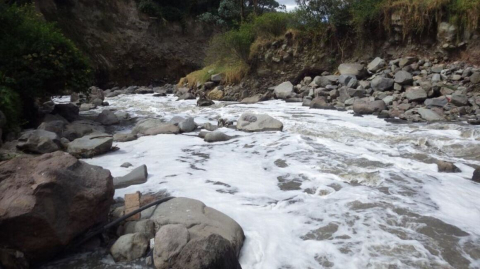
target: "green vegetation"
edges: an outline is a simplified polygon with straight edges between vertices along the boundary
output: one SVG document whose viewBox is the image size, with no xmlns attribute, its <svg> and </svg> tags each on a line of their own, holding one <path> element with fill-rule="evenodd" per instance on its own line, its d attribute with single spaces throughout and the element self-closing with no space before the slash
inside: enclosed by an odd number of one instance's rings
<svg viewBox="0 0 480 269">
<path fill-rule="evenodd" d="M 35 110 L 33 106 L 36 100 L 47 100 L 54 95 L 59 95 L 68 91 L 82 91 L 87 90 L 92 81 L 91 71 L 86 59 L 70 40 L 63 36 L 54 25 L 44 22 L 35 11 L 33 5 L 19 6 L 15 5 L 9 6 L 0 4 L 0 108 L 6 115 L 11 127 L 31 118 Z"/>
</svg>

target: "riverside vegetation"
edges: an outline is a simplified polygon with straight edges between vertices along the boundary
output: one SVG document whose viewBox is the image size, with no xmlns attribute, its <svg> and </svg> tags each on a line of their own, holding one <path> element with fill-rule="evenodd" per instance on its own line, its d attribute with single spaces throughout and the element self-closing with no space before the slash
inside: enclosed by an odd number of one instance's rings
<svg viewBox="0 0 480 269">
<path fill-rule="evenodd" d="M 480 263 L 477 222 L 480 190 L 479 146 L 480 98 L 479 38 L 480 0 L 297 0 L 297 10 L 288 13 L 277 1 L 186 1 L 145 0 L 87 4 L 74 0 L 68 5 L 41 0 L 36 5 L 13 1 L 0 1 L 0 265 L 6 268 L 156 267 L 165 268 L 340 268 L 400 266 L 411 268 L 474 268 Z M 157 42 L 157 37 L 178 26 L 178 38 L 195 37 L 200 65 L 192 64 L 190 52 L 170 53 L 176 49 Z M 72 26 L 78 23 L 96 26 L 83 37 Z M 161 51 L 161 62 L 145 64 L 142 60 Z M 191 34 L 192 22 L 212 31 Z M 124 56 L 128 66 L 117 69 L 115 63 Z M 156 72 L 154 66 L 169 76 L 152 79 Z M 132 45 L 133 53 L 120 46 L 111 48 L 115 43 Z M 89 15 L 88 9 L 99 5 L 103 8 Z M 188 50 L 183 38 L 178 47 Z M 109 14 L 109 7 L 118 11 L 116 16 Z M 150 83 L 135 86 L 135 81 Z"/>
</svg>

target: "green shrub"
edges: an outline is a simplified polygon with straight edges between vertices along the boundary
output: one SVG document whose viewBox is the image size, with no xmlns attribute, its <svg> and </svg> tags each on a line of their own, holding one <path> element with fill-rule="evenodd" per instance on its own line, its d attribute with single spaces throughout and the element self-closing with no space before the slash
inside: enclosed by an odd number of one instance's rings
<svg viewBox="0 0 480 269">
<path fill-rule="evenodd" d="M 7 124 L 5 129 L 12 130 L 17 127 L 21 124 L 21 118 L 22 104 L 19 96 L 16 92 L 11 89 L 4 86 L 0 85 L 0 109 L 5 115 L 7 119 Z"/>
<path fill-rule="evenodd" d="M 19 6 L 14 5 L 8 6 L 0 4 L 0 84 L 3 88 L 3 92 L 7 88 L 17 94 L 24 106 L 31 111 L 33 102 L 37 100 L 46 100 L 55 95 L 60 95 L 70 91 L 86 91 L 92 82 L 92 76 L 88 61 L 74 45 L 73 43 L 57 30 L 55 26 L 42 20 L 35 11 L 33 5 Z M 5 105 L 11 102 L 2 93 L 0 102 Z"/>
<path fill-rule="evenodd" d="M 276 37 L 285 34 L 286 30 L 292 25 L 293 16 L 291 13 L 275 12 L 270 13 L 266 13 L 261 16 L 256 17 L 253 22 L 253 27 L 255 31 L 257 37 Z"/>
<path fill-rule="evenodd" d="M 160 5 L 155 2 L 151 0 L 141 0 L 138 4 L 138 10 L 152 17 L 162 17 L 162 14 Z"/>
</svg>

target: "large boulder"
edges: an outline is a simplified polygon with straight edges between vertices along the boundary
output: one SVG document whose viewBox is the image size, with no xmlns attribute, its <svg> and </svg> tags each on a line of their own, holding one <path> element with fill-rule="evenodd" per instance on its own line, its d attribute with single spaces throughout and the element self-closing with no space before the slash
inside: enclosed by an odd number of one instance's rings
<svg viewBox="0 0 480 269">
<path fill-rule="evenodd" d="M 179 134 L 181 131 L 179 127 L 173 124 L 163 123 L 155 127 L 153 127 L 147 130 L 143 133 L 141 134 L 145 135 L 149 136 L 149 135 L 168 134 Z"/>
<path fill-rule="evenodd" d="M 413 86 L 415 87 L 410 87 L 406 90 L 405 97 L 411 102 L 422 102 L 427 98 L 427 94 L 425 90 L 422 88 L 418 86 Z"/>
<path fill-rule="evenodd" d="M 157 269 L 168 269 L 174 264 L 174 260 L 190 239 L 190 236 L 186 226 L 183 224 L 169 224 L 161 227 L 155 236 L 154 259 L 154 264 Z"/>
<path fill-rule="evenodd" d="M 247 112 L 241 115 L 237 122 L 237 129 L 243 131 L 251 132 L 266 131 L 283 131 L 283 123 L 266 114 L 256 114 Z"/>
<path fill-rule="evenodd" d="M 339 71 L 341 75 L 353 75 L 360 79 L 364 78 L 367 74 L 367 72 L 364 65 L 363 64 L 355 63 L 342 63 L 338 68 Z"/>
<path fill-rule="evenodd" d="M 22 252 L 33 265 L 38 262 L 46 261 L 65 248 L 76 237 L 95 225 L 106 221 L 113 199 L 114 191 L 110 172 L 97 166 L 90 165 L 78 160 L 69 154 L 60 151 L 53 153 L 45 154 L 38 157 L 18 157 L 2 164 L 0 171 L 0 221 L 0 241 L 2 245 Z"/>
<path fill-rule="evenodd" d="M 317 76 L 313 79 L 313 83 L 317 86 L 321 87 L 325 87 L 332 84 L 332 83 L 327 77 L 323 76 Z"/>
<path fill-rule="evenodd" d="M 23 133 L 19 139 L 16 147 L 21 150 L 27 152 L 42 154 L 46 153 L 50 153 L 61 149 L 60 139 L 58 135 L 55 133 L 43 130 L 34 130 Z"/>
<path fill-rule="evenodd" d="M 175 198 L 157 206 L 151 218 L 159 229 L 156 236 L 156 241 L 175 242 L 182 246 L 186 239 L 188 241 L 183 248 L 176 248 L 174 244 L 157 249 L 154 256 L 155 264 L 159 268 L 232 268 L 230 267 L 210 267 L 206 265 L 199 266 L 198 264 L 192 267 L 186 266 L 183 262 L 189 255 L 191 258 L 191 263 L 201 263 L 204 254 L 211 252 L 216 253 L 224 253 L 227 248 L 236 260 L 242 247 L 245 237 L 242 228 L 234 220 L 222 213 L 212 208 L 208 207 L 200 201 L 187 198 Z M 223 242 L 221 247 L 214 244 L 208 244 L 206 249 L 198 245 L 198 240 L 207 240 L 213 234 Z M 166 264 L 166 257 L 170 257 L 170 263 Z M 171 237 L 172 234 L 177 234 L 176 239 Z M 179 254 L 176 258 L 172 257 L 177 253 Z M 183 227 L 187 228 L 188 236 Z M 167 225 L 167 229 L 162 227 Z M 167 267 L 158 266 L 159 264 Z M 179 260 L 178 257 L 184 257 Z"/>
<path fill-rule="evenodd" d="M 292 83 L 288 81 L 286 82 L 284 82 L 275 87 L 274 92 L 276 98 L 281 99 L 286 99 L 291 96 L 294 92 L 293 93 L 294 88 Z"/>
<path fill-rule="evenodd" d="M 54 120 L 50 121 L 46 121 L 42 122 L 38 128 L 36 129 L 43 130 L 55 133 L 59 136 L 61 137 L 62 136 L 67 124 L 67 122 L 60 120 Z"/>
<path fill-rule="evenodd" d="M 443 97 L 434 98 L 430 98 L 425 100 L 424 104 L 428 107 L 443 107 L 448 104 L 448 100 L 446 97 L 442 96 Z"/>
<path fill-rule="evenodd" d="M 67 125 L 63 133 L 63 137 L 67 138 L 68 140 L 72 141 L 76 139 L 95 132 L 101 133 L 105 132 L 105 129 L 100 123 L 88 120 L 79 120 L 71 123 Z"/>
<path fill-rule="evenodd" d="M 418 115 L 419 113 L 421 117 L 422 118 L 427 121 L 440 121 L 444 120 L 444 118 L 433 111 L 429 109 L 423 108 L 418 108 L 417 111 Z"/>
<path fill-rule="evenodd" d="M 371 87 L 375 90 L 380 91 L 386 91 L 392 89 L 394 85 L 394 80 L 389 78 L 385 78 L 380 76 L 378 76 L 374 78 L 371 83 Z"/>
<path fill-rule="evenodd" d="M 382 100 L 371 101 L 367 101 L 359 99 L 360 100 L 356 100 L 353 104 L 353 109 L 355 114 L 361 115 L 368 114 L 379 113 L 382 111 L 387 109 L 385 102 Z"/>
<path fill-rule="evenodd" d="M 468 104 L 468 97 L 466 95 L 460 94 L 453 94 L 451 97 L 451 103 L 456 106 L 467 106 Z"/>
<path fill-rule="evenodd" d="M 196 130 L 198 126 L 195 122 L 193 118 L 192 117 L 188 117 L 188 118 L 178 123 L 178 127 L 179 127 L 181 132 L 192 132 Z"/>
<path fill-rule="evenodd" d="M 111 135 L 102 133 L 94 133 L 74 140 L 70 143 L 69 143 L 67 151 L 74 156 L 78 158 L 91 158 L 98 155 L 105 153 L 111 150 L 113 142 L 113 138 Z"/>
<path fill-rule="evenodd" d="M 161 125 L 165 123 L 160 119 L 145 119 L 140 121 L 135 125 L 135 126 L 132 131 L 133 134 L 146 134 L 144 133 L 148 130 Z"/>
<path fill-rule="evenodd" d="M 142 165 L 134 169 L 129 173 L 126 175 L 121 177 L 117 177 L 113 179 L 113 183 L 116 190 L 117 189 L 124 188 L 133 185 L 142 184 L 146 182 L 148 177 L 148 173 L 146 165 Z"/>
<path fill-rule="evenodd" d="M 197 106 L 201 107 L 210 106 L 214 105 L 215 104 L 214 101 L 204 98 L 199 98 L 197 101 Z"/>
<path fill-rule="evenodd" d="M 116 262 L 126 262 L 135 260 L 145 255 L 149 245 L 149 240 L 144 233 L 132 233 L 130 234 L 126 234 L 119 237 L 115 243 L 111 246 L 110 252 Z"/>
<path fill-rule="evenodd" d="M 70 122 L 71 122 L 77 119 L 79 115 L 79 107 L 78 107 L 73 104 L 56 104 L 53 111 L 52 110 L 52 114 L 57 114 L 61 116 Z"/>
<path fill-rule="evenodd" d="M 259 102 L 268 100 L 268 96 L 266 95 L 259 94 L 249 97 L 247 97 L 241 100 L 241 103 L 244 104 L 250 104 L 257 103 Z"/>
<path fill-rule="evenodd" d="M 112 125 L 117 124 L 120 122 L 118 118 L 113 111 L 108 110 L 104 110 L 97 116 L 96 121 L 104 125 Z"/>
</svg>

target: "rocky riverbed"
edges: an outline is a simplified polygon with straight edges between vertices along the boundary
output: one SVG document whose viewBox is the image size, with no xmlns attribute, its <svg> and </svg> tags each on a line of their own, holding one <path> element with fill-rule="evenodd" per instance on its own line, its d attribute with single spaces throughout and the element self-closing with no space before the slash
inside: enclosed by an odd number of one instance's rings
<svg viewBox="0 0 480 269">
<path fill-rule="evenodd" d="M 265 113 L 282 122 L 283 131 L 245 132 L 226 127 L 218 129 L 230 137 L 229 141 L 209 143 L 198 137 L 198 132 L 143 136 L 134 141 L 113 143 L 119 150 L 84 161 L 109 169 L 114 177 L 122 176 L 142 164 L 148 167 L 149 178 L 145 183 L 115 190 L 115 198 L 137 191 L 145 194 L 166 191 L 172 195 L 197 199 L 231 217 L 243 228 L 246 237 L 239 259 L 242 268 L 384 268 L 394 266 L 404 268 L 474 268 L 480 266 L 480 230 L 477 225 L 480 218 L 480 185 L 471 180 L 475 167 L 480 165 L 480 133 L 477 127 L 463 122 L 451 123 L 446 122 L 395 124 L 373 116 L 356 117 L 350 112 L 310 109 L 300 104 L 275 100 L 252 104 L 225 103 L 219 102 L 209 107 L 198 107 L 195 100 L 176 101 L 175 96 L 159 97 L 144 95 L 121 95 L 107 99 L 111 109 L 128 113 L 131 117 L 156 118 L 165 123 L 177 116 L 192 117 L 199 126 L 210 122 L 213 126 L 220 119 L 235 121 L 246 112 Z M 439 172 L 438 161 L 453 163 L 456 173 Z M 114 268 L 111 259 L 101 257 L 99 268 Z M 133 166 L 128 169 L 120 166 L 129 161 Z M 125 127 L 119 132 L 130 133 L 132 127 Z M 98 113 L 103 109 L 98 109 L 83 113 Z"/>
</svg>

